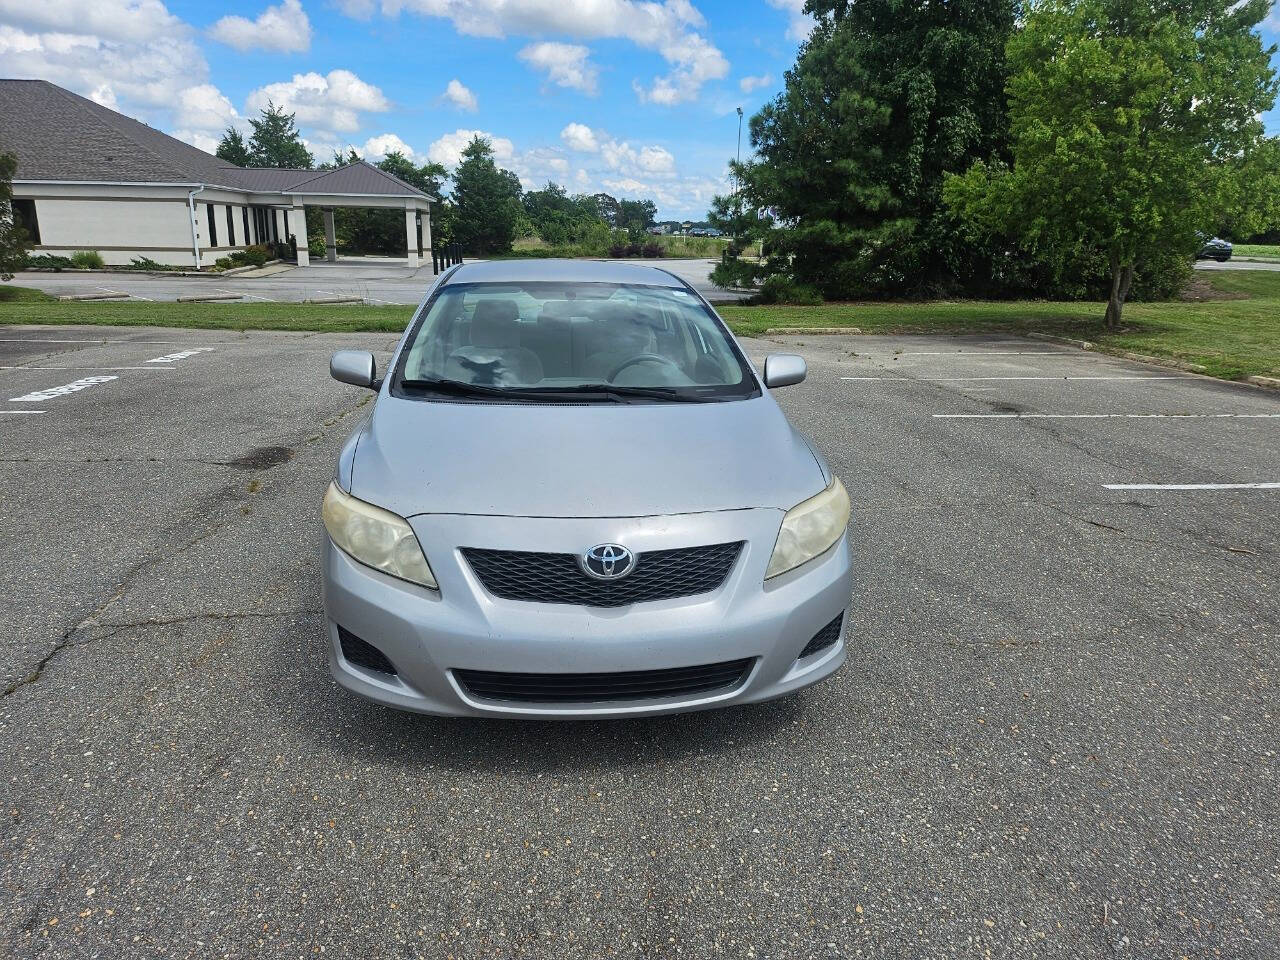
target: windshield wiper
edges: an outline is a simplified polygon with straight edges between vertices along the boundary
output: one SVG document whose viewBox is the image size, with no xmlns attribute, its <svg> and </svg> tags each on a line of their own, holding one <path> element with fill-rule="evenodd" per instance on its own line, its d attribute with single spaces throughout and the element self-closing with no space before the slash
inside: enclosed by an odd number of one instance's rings
<svg viewBox="0 0 1280 960">
<path fill-rule="evenodd" d="M 713 402 L 718 397 L 679 393 L 678 388 L 657 386 L 653 387 L 629 386 L 606 383 L 589 383 L 585 384 L 553 388 L 531 388 L 529 392 L 537 392 L 541 389 L 572 395 L 603 396 L 614 398 L 625 402 L 631 398 L 661 400 L 671 402 Z"/>
<path fill-rule="evenodd" d="M 452 396 L 547 402 L 563 399 L 581 401 L 586 398 L 575 389 L 502 387 L 493 385 L 469 383 L 450 379 L 425 379 L 403 378 L 399 384 L 408 389 L 429 391 Z M 612 402 L 626 402 L 620 398 L 610 395 L 601 395 L 601 399 Z"/>
</svg>

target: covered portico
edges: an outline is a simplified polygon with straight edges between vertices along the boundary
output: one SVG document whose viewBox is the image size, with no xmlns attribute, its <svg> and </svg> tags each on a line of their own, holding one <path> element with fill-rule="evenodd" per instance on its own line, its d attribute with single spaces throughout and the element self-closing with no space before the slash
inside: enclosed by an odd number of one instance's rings
<svg viewBox="0 0 1280 960">
<path fill-rule="evenodd" d="M 362 161 L 327 171 L 310 171 L 286 187 L 274 183 L 257 198 L 259 202 L 279 205 L 281 192 L 288 197 L 289 225 L 296 241 L 299 266 L 310 266 L 309 239 L 305 213 L 307 207 L 320 207 L 323 212 L 326 261 L 337 262 L 337 251 L 334 212 L 339 207 L 402 210 L 404 214 L 407 267 L 416 268 L 431 255 L 432 241 L 430 206 L 434 198 L 370 164 Z M 247 169 L 242 172 L 252 179 L 257 171 Z M 269 176 L 277 171 L 262 171 Z"/>
</svg>

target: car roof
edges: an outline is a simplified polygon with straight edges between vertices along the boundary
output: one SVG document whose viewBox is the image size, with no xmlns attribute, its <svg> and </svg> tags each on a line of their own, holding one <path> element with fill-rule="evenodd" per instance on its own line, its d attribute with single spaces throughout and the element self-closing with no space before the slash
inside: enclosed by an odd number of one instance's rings
<svg viewBox="0 0 1280 960">
<path fill-rule="evenodd" d="M 589 260 L 553 259 L 516 259 L 472 262 L 464 264 L 447 277 L 445 284 L 464 283 L 508 283 L 542 281 L 557 282 L 592 282 L 649 285 L 683 289 L 684 282 L 667 271 L 648 265 Z"/>
</svg>

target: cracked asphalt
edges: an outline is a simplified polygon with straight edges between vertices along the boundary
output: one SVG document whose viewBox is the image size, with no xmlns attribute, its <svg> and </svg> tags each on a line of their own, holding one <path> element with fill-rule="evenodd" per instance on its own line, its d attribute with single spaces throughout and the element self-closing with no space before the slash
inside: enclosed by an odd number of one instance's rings
<svg viewBox="0 0 1280 960">
<path fill-rule="evenodd" d="M 793 420 L 822 448 L 851 491 L 857 572 L 847 668 L 805 694 L 761 706 L 641 721 L 554 723 L 439 720 L 391 712 L 341 693 L 325 668 L 317 564 L 318 504 L 340 446 L 371 396 L 327 379 L 327 355 L 342 346 L 390 352 L 393 337 L 74 327 L 0 330 L 0 780 L 0 957 L 807 957 L 1274 957 L 1280 954 L 1280 779 L 1277 775 L 1280 490 L 1113 490 L 1107 484 L 1280 482 L 1280 396 L 1044 344 L 994 338 L 836 337 L 747 341 L 751 355 L 792 349 L 810 360 L 809 380 L 777 394 Z M 34 402 L 10 399 L 106 375 L 116 377 Z M 196 346 L 213 348 L 167 364 L 148 362 Z"/>
</svg>

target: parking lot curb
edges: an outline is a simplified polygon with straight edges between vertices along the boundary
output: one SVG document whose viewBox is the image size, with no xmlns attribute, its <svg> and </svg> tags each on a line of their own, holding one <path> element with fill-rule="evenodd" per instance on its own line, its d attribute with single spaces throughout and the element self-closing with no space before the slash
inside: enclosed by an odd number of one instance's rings
<svg viewBox="0 0 1280 960">
<path fill-rule="evenodd" d="M 825 327 L 815 326 L 808 327 L 781 327 L 767 328 L 762 335 L 828 335 L 851 334 L 862 334 L 861 328 L 850 326 Z"/>
<path fill-rule="evenodd" d="M 213 294 L 177 297 L 175 302 L 193 302 L 226 301 L 239 300 L 243 299 L 243 294 Z"/>
<path fill-rule="evenodd" d="M 1092 352 L 1098 352 L 1135 362 L 1176 369 L 1197 376 L 1220 383 L 1254 386 L 1266 389 L 1280 389 L 1280 379 L 1262 376 L 1252 376 L 1239 380 L 1229 380 L 1208 375 L 1206 366 L 1187 362 L 1124 351 L 1109 350 L 1093 342 L 1037 332 L 1029 332 L 1025 336 L 1030 339 L 1061 344 Z"/>
<path fill-rule="evenodd" d="M 313 305 L 340 304 L 363 303 L 365 298 L 356 296 L 339 296 L 341 297 L 315 298 L 304 299 L 302 303 Z"/>
<path fill-rule="evenodd" d="M 60 301 L 89 301 L 123 299 L 128 299 L 131 294 L 120 292 L 104 292 L 100 293 L 78 294 L 59 295 L 57 299 Z"/>
</svg>

